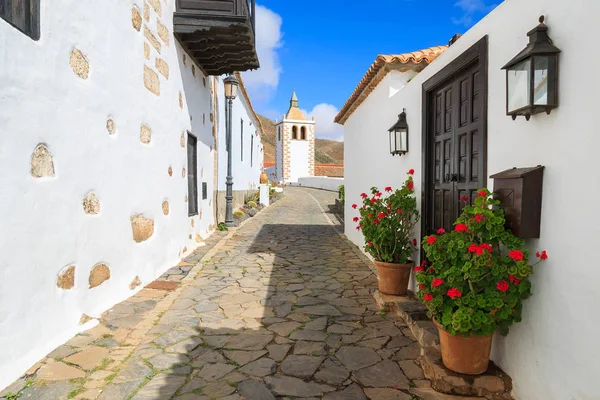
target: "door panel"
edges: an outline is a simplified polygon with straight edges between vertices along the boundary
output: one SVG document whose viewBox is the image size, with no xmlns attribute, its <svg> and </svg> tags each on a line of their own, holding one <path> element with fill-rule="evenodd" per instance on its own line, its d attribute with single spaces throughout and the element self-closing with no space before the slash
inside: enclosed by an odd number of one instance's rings
<svg viewBox="0 0 600 400">
<path fill-rule="evenodd" d="M 483 101 L 479 64 L 475 63 L 448 79 L 441 87 L 431 93 L 431 101 L 427 112 L 431 119 L 429 126 L 433 128 L 428 139 L 431 144 L 427 159 L 432 161 L 425 167 L 431 170 L 426 172 L 429 177 L 430 187 L 426 188 L 426 193 L 432 194 L 433 200 L 428 208 L 430 216 L 427 220 L 426 234 L 430 234 L 442 227 L 447 231 L 452 230 L 454 222 L 459 215 L 464 205 L 459 203 L 460 195 L 466 195 L 470 200 L 475 197 L 478 189 L 484 185 L 484 142 L 481 137 L 484 126 L 482 117 Z"/>
</svg>

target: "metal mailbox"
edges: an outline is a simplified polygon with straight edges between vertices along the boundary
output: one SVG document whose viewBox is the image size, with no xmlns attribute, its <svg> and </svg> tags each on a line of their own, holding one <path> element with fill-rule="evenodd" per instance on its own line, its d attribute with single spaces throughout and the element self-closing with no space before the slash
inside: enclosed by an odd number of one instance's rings
<svg viewBox="0 0 600 400">
<path fill-rule="evenodd" d="M 511 230 L 517 236 L 523 238 L 539 238 L 540 234 L 543 178 L 543 166 L 523 168 L 514 168 L 492 175 L 490 178 L 494 179 L 494 197 L 501 202 L 500 207 L 504 209 L 506 220 L 506 228 Z"/>
</svg>

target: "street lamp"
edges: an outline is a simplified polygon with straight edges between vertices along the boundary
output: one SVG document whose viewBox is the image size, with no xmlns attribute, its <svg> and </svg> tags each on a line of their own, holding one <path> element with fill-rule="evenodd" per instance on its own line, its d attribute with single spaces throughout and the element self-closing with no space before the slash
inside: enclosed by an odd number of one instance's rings
<svg viewBox="0 0 600 400">
<path fill-rule="evenodd" d="M 226 226 L 231 227 L 235 226 L 233 219 L 232 200 L 233 200 L 232 185 L 233 187 L 232 168 L 231 140 L 232 132 L 232 115 L 233 101 L 237 94 L 238 82 L 234 75 L 230 74 L 224 79 L 225 96 L 227 100 L 226 107 L 227 107 L 226 120 L 226 136 L 227 166 L 226 189 L 226 211 L 225 222 Z"/>
</svg>

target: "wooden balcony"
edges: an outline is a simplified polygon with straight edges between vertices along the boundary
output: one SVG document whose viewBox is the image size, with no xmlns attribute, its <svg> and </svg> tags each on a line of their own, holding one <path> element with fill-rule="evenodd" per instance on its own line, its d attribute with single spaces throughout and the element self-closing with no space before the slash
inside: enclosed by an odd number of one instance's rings
<svg viewBox="0 0 600 400">
<path fill-rule="evenodd" d="M 194 59 L 207 75 L 220 75 L 234 72 L 255 69 L 259 67 L 258 57 L 256 52 L 255 33 L 255 0 L 177 0 L 177 5 L 174 17 L 174 33 L 183 46 Z"/>
</svg>

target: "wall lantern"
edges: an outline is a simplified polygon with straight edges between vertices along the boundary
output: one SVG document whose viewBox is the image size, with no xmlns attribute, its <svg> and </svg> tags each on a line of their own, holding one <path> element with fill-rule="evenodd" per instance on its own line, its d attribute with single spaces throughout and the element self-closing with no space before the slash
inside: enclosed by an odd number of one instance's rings
<svg viewBox="0 0 600 400">
<path fill-rule="evenodd" d="M 235 99 L 237 95 L 237 90 L 239 83 L 237 79 L 231 74 L 224 79 L 225 97 L 228 99 Z"/>
<path fill-rule="evenodd" d="M 397 155 L 405 155 L 408 151 L 408 124 L 407 126 L 405 108 L 402 113 L 399 115 L 398 120 L 389 130 L 390 153 L 394 156 Z"/>
<path fill-rule="evenodd" d="M 558 107 L 558 56 L 561 50 L 554 46 L 547 34 L 548 28 L 544 23 L 544 15 L 539 18 L 540 24 L 528 33 L 529 43 L 526 48 L 522 51 L 503 67 L 507 74 L 507 114 L 515 120 L 517 116 L 525 116 L 526 120 L 530 120 L 530 116 L 544 111 L 549 115 L 551 110 Z"/>
</svg>

